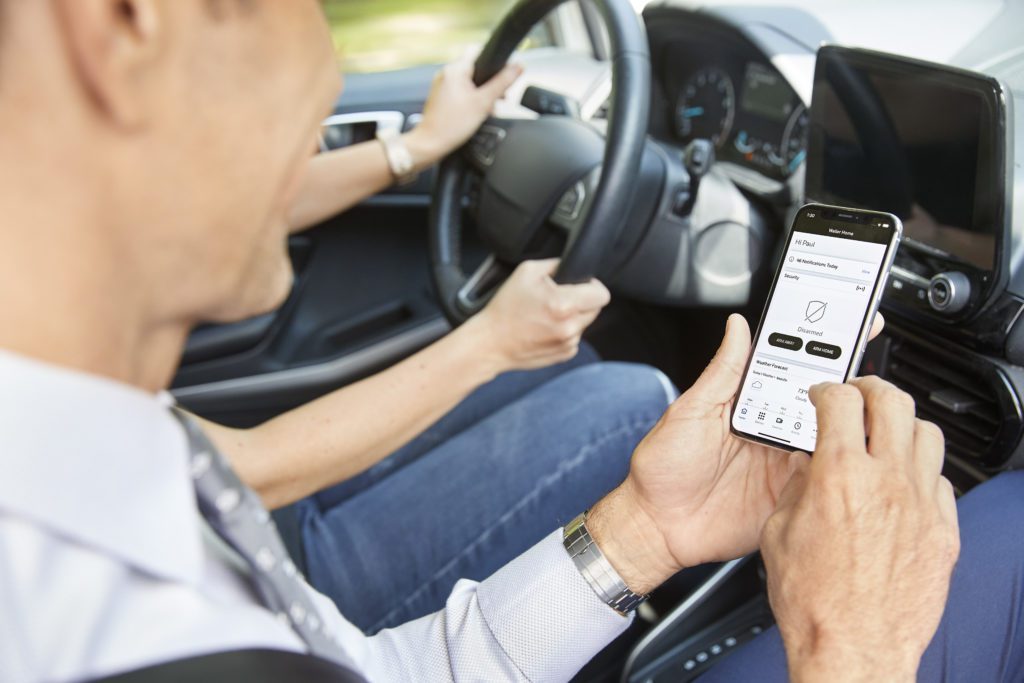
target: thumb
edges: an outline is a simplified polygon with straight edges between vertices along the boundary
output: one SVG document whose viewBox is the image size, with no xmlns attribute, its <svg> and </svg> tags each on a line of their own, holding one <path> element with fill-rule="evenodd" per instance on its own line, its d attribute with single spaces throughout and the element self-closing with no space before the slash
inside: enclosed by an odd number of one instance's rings
<svg viewBox="0 0 1024 683">
<path fill-rule="evenodd" d="M 480 87 L 479 91 L 488 101 L 492 103 L 501 98 L 507 91 L 523 73 L 523 67 L 517 64 L 509 64 L 489 81 Z"/>
<path fill-rule="evenodd" d="M 730 401 L 737 393 L 750 349 L 751 341 L 750 331 L 745 319 L 737 314 L 729 316 L 723 341 L 712 361 L 692 387 L 684 394 L 683 399 L 710 405 L 718 405 Z"/>
<path fill-rule="evenodd" d="M 557 272 L 561 262 L 561 258 L 553 258 L 525 261 L 520 266 L 529 269 L 548 277 L 553 278 Z"/>
</svg>

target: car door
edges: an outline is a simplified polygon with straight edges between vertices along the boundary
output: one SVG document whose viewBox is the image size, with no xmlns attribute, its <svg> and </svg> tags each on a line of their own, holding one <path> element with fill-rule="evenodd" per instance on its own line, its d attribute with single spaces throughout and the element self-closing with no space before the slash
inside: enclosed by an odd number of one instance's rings
<svg viewBox="0 0 1024 683">
<path fill-rule="evenodd" d="M 392 189 L 331 220 L 291 239 L 289 246 L 296 276 L 293 291 L 286 303 L 275 313 L 236 324 L 199 327 L 191 337 L 172 391 L 182 405 L 214 421 L 237 427 L 250 426 L 381 370 L 445 335 L 450 329 L 434 301 L 429 276 L 427 223 L 432 177 L 429 172 L 410 185 Z M 471 39 L 481 43 L 500 19 L 509 0 L 490 0 L 475 4 L 440 1 L 413 12 L 404 3 L 346 2 L 324 3 L 335 31 L 347 36 L 376 32 L 379 44 L 371 49 L 353 38 L 346 49 L 350 66 L 365 73 L 347 74 L 346 87 L 333 116 L 325 121 L 324 144 L 332 149 L 371 140 L 385 127 L 404 132 L 417 124 L 438 65 L 431 64 L 379 71 L 380 67 L 435 58 L 440 62 L 449 57 L 445 35 L 422 38 L 428 46 L 414 49 L 402 28 L 410 21 L 422 21 L 454 22 L 453 36 L 465 36 L 466 26 L 476 27 Z M 590 45 L 580 9 L 569 5 L 553 14 L 531 37 L 531 43 L 556 55 L 569 43 Z M 478 248 L 470 239 L 466 247 L 471 258 Z M 387 26 L 399 27 L 390 35 Z"/>
</svg>

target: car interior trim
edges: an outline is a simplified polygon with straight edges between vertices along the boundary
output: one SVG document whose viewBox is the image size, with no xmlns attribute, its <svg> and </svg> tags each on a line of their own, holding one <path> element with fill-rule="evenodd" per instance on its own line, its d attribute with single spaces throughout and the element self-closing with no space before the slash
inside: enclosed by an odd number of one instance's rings
<svg viewBox="0 0 1024 683">
<path fill-rule="evenodd" d="M 342 384 L 396 358 L 402 358 L 446 335 L 452 328 L 443 318 L 438 317 L 413 329 L 356 352 L 323 363 L 264 374 L 181 388 L 172 392 L 176 399 L 192 407 L 208 403 L 220 403 L 273 396 L 302 389 L 308 386 L 329 383 Z"/>
</svg>

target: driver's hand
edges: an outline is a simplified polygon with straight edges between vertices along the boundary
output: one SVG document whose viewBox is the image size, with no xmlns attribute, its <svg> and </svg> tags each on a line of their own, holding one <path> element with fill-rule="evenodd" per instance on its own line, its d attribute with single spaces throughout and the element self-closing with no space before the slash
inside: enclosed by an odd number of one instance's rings
<svg viewBox="0 0 1024 683">
<path fill-rule="evenodd" d="M 762 549 L 768 572 L 769 595 L 785 644 L 793 680 L 915 680 L 920 659 L 940 623 L 959 546 L 957 516 L 952 486 L 941 476 L 945 440 L 936 426 L 916 419 L 913 399 L 876 376 L 842 385 L 819 385 L 809 394 L 817 409 L 819 434 L 814 460 L 801 466 L 783 492 L 777 510 L 765 526 Z"/>
<path fill-rule="evenodd" d="M 569 360 L 577 354 L 583 333 L 610 301 L 610 292 L 597 280 L 578 285 L 557 285 L 552 278 L 558 267 L 559 260 L 526 261 L 518 267 L 480 314 L 466 324 L 477 326 L 486 342 L 482 352 L 494 354 L 499 371 L 535 369 Z"/>
<path fill-rule="evenodd" d="M 478 88 L 473 82 L 474 62 L 463 60 L 449 65 L 440 71 L 435 78 L 423 112 L 423 121 L 409 134 L 415 139 L 411 147 L 432 150 L 435 162 L 465 144 L 480 127 L 491 113 L 496 102 L 500 99 L 523 72 L 522 66 L 510 64 L 487 83 Z"/>
</svg>

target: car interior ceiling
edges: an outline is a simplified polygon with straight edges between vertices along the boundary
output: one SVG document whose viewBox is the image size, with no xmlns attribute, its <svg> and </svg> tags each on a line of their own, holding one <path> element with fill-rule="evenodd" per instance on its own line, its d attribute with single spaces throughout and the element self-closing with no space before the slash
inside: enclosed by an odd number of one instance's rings
<svg viewBox="0 0 1024 683">
<path fill-rule="evenodd" d="M 804 199 L 878 210 L 898 210 L 908 229 L 882 303 L 887 332 L 870 346 L 861 371 L 889 378 L 916 398 L 920 413 L 945 429 L 949 449 L 946 473 L 961 493 L 1024 461 L 1024 269 L 1018 208 L 1012 202 L 1023 141 L 1014 148 L 1012 100 L 1024 91 L 1024 70 L 1018 60 L 979 73 L 861 50 L 831 47 L 819 52 L 812 99 L 807 101 L 776 56 L 793 52 L 795 41 L 765 34 L 739 13 L 696 11 L 663 2 L 644 12 L 653 66 L 649 142 L 685 174 L 683 151 L 696 139 L 715 139 L 717 163 L 699 190 L 732 206 L 742 202 L 746 223 L 737 223 L 736 212 L 703 207 L 681 220 L 669 210 L 632 251 L 637 267 L 624 266 L 611 283 L 616 298 L 584 337 L 605 359 L 646 363 L 662 369 L 679 388 L 691 385 L 714 353 L 729 313 L 740 311 L 755 326 L 763 308 L 786 226 Z M 427 223 L 433 178 L 425 175 L 415 184 L 390 191 L 290 242 L 297 286 L 279 313 L 239 325 L 201 328 L 195 332 L 173 390 L 183 404 L 207 418 L 232 426 L 249 427 L 382 369 L 434 341 L 450 329 L 439 308 L 431 280 Z M 643 618 L 577 676 L 578 681 L 688 681 L 773 623 L 758 557 L 685 571 L 655 593 Z M 420 112 L 431 70 L 417 69 L 355 80 L 357 105 L 339 104 L 351 140 L 384 123 L 380 112 L 398 113 L 405 127 Z M 672 230 L 677 244 L 690 244 L 701 259 L 684 293 L 673 301 L 664 281 L 683 261 L 655 267 L 639 261 L 660 250 Z M 741 268 L 742 295 L 710 284 L 736 276 L 729 254 L 739 234 L 744 248 L 757 250 Z M 475 270 L 489 252 L 468 215 L 463 245 L 468 272 Z M 929 98 L 963 98 L 964 114 L 946 126 L 927 108 Z M 744 103 L 743 92 L 755 80 L 776 89 L 763 103 Z M 697 108 L 725 108 L 706 131 L 686 113 Z M 956 188 L 931 170 L 955 162 Z M 915 99 L 899 96 L 908 83 L 926 84 Z M 662 282 L 652 289 L 638 272 L 653 271 Z M 873 185 L 860 179 L 883 173 L 886 182 Z M 922 132 L 922 117 L 935 125 Z"/>
</svg>

